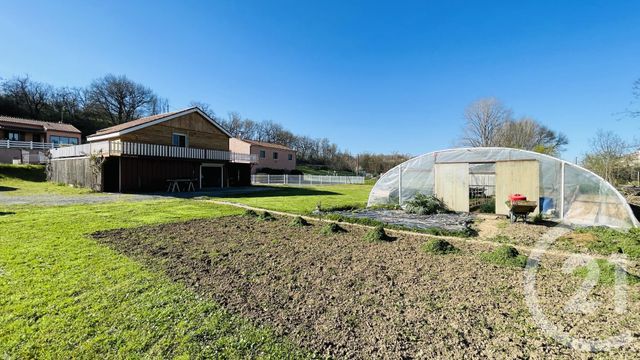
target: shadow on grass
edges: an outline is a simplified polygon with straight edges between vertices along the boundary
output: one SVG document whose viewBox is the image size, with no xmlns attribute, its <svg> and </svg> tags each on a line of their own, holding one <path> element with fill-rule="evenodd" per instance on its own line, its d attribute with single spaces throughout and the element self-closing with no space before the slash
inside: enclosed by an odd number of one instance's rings
<svg viewBox="0 0 640 360">
<path fill-rule="evenodd" d="M 0 177 L 14 178 L 26 181 L 37 182 L 42 182 L 46 181 L 46 176 L 44 166 L 38 165 L 22 165 L 0 164 Z"/>
<path fill-rule="evenodd" d="M 291 187 L 284 187 L 280 188 L 276 187 L 260 186 L 246 186 L 244 187 L 232 187 L 221 189 L 202 189 L 201 191 L 189 192 L 159 192 L 137 193 L 140 194 L 158 196 L 170 198 L 190 199 L 204 197 L 229 198 L 256 197 L 268 197 L 307 196 L 330 195 L 340 195 L 340 193 L 324 190 L 318 190 L 300 187 L 295 188 Z M 137 194 L 133 192 L 129 194 Z"/>
<path fill-rule="evenodd" d="M 14 191 L 18 189 L 14 187 L 0 186 L 0 192 L 13 191 Z"/>
<path fill-rule="evenodd" d="M 10 215 L 14 215 L 16 213 L 14 212 L 6 212 L 0 211 L 0 216 Z"/>
<path fill-rule="evenodd" d="M 217 197 L 230 198 L 235 198 L 248 196 L 255 197 L 269 197 L 280 196 L 284 197 L 293 196 L 307 196 L 330 195 L 340 195 L 340 193 L 324 190 L 319 190 L 308 188 L 298 187 L 276 188 L 263 188 L 259 191 L 230 193 L 226 194 L 222 193 Z"/>
</svg>

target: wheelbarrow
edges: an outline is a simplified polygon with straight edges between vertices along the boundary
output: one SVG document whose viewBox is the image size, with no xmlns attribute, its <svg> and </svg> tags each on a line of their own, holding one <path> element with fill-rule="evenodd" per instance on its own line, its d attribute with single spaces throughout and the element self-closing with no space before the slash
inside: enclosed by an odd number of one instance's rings
<svg viewBox="0 0 640 360">
<path fill-rule="evenodd" d="M 519 218 L 526 222 L 527 218 L 530 213 L 534 212 L 537 207 L 537 203 L 534 201 L 527 201 L 525 196 L 519 194 L 509 195 L 509 199 L 505 202 L 509 210 L 509 216 L 511 223 L 515 223 Z"/>
</svg>

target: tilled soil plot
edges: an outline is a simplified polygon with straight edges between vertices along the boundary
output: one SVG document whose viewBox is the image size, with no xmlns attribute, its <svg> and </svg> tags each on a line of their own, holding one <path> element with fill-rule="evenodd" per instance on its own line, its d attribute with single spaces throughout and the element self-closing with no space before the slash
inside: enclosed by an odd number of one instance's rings
<svg viewBox="0 0 640 360">
<path fill-rule="evenodd" d="M 630 329 L 633 343 L 612 352 L 591 354 L 573 350 L 546 336 L 535 326 L 524 300 L 523 269 L 505 268 L 479 261 L 478 253 L 489 248 L 461 240 L 455 244 L 462 250 L 455 255 L 428 255 L 419 250 L 426 237 L 400 234 L 393 242 L 369 243 L 362 240 L 367 229 L 345 225 L 348 232 L 327 236 L 321 235 L 319 223 L 300 228 L 288 226 L 289 218 L 279 218 L 275 221 L 262 221 L 250 217 L 235 216 L 97 233 L 96 239 L 185 284 L 200 294 L 214 299 L 230 311 L 272 328 L 279 334 L 320 355 L 341 358 L 446 358 L 479 357 L 501 358 L 556 357 L 635 357 L 639 350 L 637 341 L 640 324 L 637 287 L 630 289 L 627 311 L 623 314 L 614 313 L 610 286 L 597 286 L 591 295 L 602 305 L 591 315 L 567 313 L 563 309 L 583 280 L 551 269 L 562 265 L 562 261 L 546 261 L 536 277 L 541 306 L 548 318 L 562 330 L 576 337 L 599 339 Z"/>
</svg>

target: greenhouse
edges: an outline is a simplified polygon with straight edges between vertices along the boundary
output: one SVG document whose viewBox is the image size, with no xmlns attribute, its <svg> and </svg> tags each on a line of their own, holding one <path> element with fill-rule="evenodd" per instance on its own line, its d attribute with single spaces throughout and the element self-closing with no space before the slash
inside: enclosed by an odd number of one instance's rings
<svg viewBox="0 0 640 360">
<path fill-rule="evenodd" d="M 381 176 L 371 191 L 367 206 L 394 204 L 402 205 L 419 193 L 436 196 L 444 201 L 451 210 L 466 212 L 489 209 L 497 214 L 506 215 L 510 213 L 507 200 L 511 194 L 520 194 L 537 203 L 535 213 L 541 212 L 547 218 L 568 224 L 587 226 L 607 226 L 619 228 L 636 228 L 639 224 L 625 198 L 609 183 L 592 172 L 574 164 L 543 154 L 511 148 L 459 148 L 428 153 L 411 159 L 393 168 Z"/>
</svg>

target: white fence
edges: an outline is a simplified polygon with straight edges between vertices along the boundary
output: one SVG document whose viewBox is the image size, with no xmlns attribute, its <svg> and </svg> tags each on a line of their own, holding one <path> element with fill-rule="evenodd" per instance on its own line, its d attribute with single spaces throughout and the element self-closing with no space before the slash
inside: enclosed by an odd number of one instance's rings
<svg viewBox="0 0 640 360">
<path fill-rule="evenodd" d="M 4 148 L 27 149 L 41 150 L 58 148 L 59 146 L 58 144 L 50 143 L 39 142 L 25 141 L 1 140 L 0 141 L 0 148 Z"/>
<path fill-rule="evenodd" d="M 212 160 L 218 160 L 245 163 L 256 162 L 257 158 L 256 155 L 236 153 L 220 150 L 169 146 L 165 145 L 112 141 L 102 141 L 51 150 L 52 158 L 58 158 L 77 157 L 90 155 L 117 156 L 127 155 L 191 159 Z"/>
<path fill-rule="evenodd" d="M 30 153 L 27 151 L 23 150 L 21 154 L 21 159 L 23 164 L 45 164 L 47 161 L 47 157 L 44 153 L 40 152 L 36 153 Z"/>
<path fill-rule="evenodd" d="M 252 184 L 279 184 L 302 185 L 323 185 L 346 184 L 364 184 L 364 177 L 360 176 L 339 176 L 317 175 L 278 175 L 256 174 L 251 177 Z"/>
</svg>

